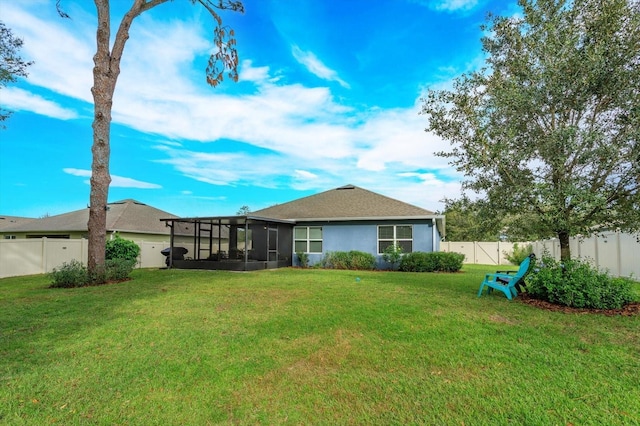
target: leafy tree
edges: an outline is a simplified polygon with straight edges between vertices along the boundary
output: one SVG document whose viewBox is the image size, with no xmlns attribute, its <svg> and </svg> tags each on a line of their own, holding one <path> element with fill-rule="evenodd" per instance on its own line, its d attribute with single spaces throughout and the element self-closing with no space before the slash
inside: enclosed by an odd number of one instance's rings
<svg viewBox="0 0 640 426">
<path fill-rule="evenodd" d="M 487 58 L 485 69 L 457 77 L 451 90 L 431 90 L 423 100 L 423 113 L 430 119 L 427 129 L 450 141 L 453 150 L 437 154 L 451 159 L 451 163 L 466 175 L 464 188 L 486 196 L 488 208 L 497 216 L 515 215 L 527 219 L 538 237 L 558 236 L 562 260 L 570 259 L 569 237 L 578 234 L 589 235 L 605 227 L 634 232 L 640 229 L 640 28 L 640 3 L 634 0 L 518 0 L 523 12 L 510 17 L 490 17 L 482 43 Z"/>
<path fill-rule="evenodd" d="M 33 61 L 26 62 L 17 54 L 23 44 L 22 39 L 15 37 L 10 29 L 0 20 L 0 87 L 6 87 L 8 83 L 12 83 L 17 81 L 17 77 L 27 77 L 27 67 L 33 64 Z M 0 108 L 0 123 L 4 122 L 11 114 L 11 112 Z M 0 128 L 6 127 L 0 124 Z"/>
<path fill-rule="evenodd" d="M 467 196 L 463 196 L 459 199 L 444 199 L 445 209 L 443 213 L 446 217 L 446 237 L 447 241 L 498 241 L 502 224 L 501 218 L 491 214 L 484 200 L 472 201 Z"/>
<path fill-rule="evenodd" d="M 100 276 L 97 272 L 105 266 L 106 219 L 108 191 L 111 180 L 109 171 L 110 149 L 110 132 L 112 101 L 120 69 L 120 63 L 129 34 L 129 29 L 137 16 L 171 0 L 133 0 L 132 6 L 123 17 L 113 39 L 112 39 L 110 5 L 110 0 L 94 0 L 97 10 L 98 23 L 96 36 L 97 50 L 94 56 L 94 67 L 93 71 L 94 83 L 91 90 L 94 102 L 93 140 L 92 149 L 92 168 L 88 230 L 88 268 L 91 275 Z M 223 81 L 225 69 L 232 80 L 237 81 L 238 75 L 237 71 L 238 61 L 234 31 L 224 25 L 218 10 L 226 10 L 244 12 L 244 6 L 240 0 L 188 0 L 193 4 L 197 3 L 204 7 L 215 21 L 214 36 L 213 41 L 217 50 L 210 57 L 206 71 L 206 82 L 215 87 Z M 69 17 L 61 8 L 58 0 L 57 6 L 60 16 Z"/>
<path fill-rule="evenodd" d="M 249 215 L 251 211 L 249 206 L 247 205 L 243 205 L 236 213 L 236 215 L 240 216 L 244 216 Z"/>
</svg>

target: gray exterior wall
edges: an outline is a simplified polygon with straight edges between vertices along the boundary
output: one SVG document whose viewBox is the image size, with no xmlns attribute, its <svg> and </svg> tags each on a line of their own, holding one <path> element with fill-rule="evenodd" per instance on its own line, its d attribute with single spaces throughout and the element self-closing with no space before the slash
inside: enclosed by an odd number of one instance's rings
<svg viewBox="0 0 640 426">
<path fill-rule="evenodd" d="M 323 226 L 323 254 L 309 253 L 309 264 L 313 265 L 321 261 L 325 253 L 329 252 L 358 250 L 372 254 L 378 258 L 378 268 L 384 268 L 389 267 L 377 252 L 378 236 L 378 225 L 413 225 L 413 251 L 430 252 L 438 250 L 440 237 L 438 231 L 434 228 L 432 220 L 410 221 L 390 221 L 386 222 L 370 221 L 336 222 L 298 222 L 295 226 Z"/>
</svg>

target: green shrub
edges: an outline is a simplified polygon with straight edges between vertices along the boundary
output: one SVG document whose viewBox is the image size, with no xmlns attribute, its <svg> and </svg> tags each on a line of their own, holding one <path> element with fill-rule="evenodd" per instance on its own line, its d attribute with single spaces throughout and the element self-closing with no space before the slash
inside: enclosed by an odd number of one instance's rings
<svg viewBox="0 0 640 426">
<path fill-rule="evenodd" d="M 533 252 L 533 248 L 531 244 L 520 247 L 518 243 L 514 243 L 513 249 L 513 253 L 504 252 L 506 258 L 511 264 L 516 265 L 520 265 L 524 260 L 526 258 Z"/>
<path fill-rule="evenodd" d="M 376 257 L 369 253 L 358 251 L 353 250 L 348 253 L 350 260 L 350 269 L 359 270 L 372 270 L 376 268 Z"/>
<path fill-rule="evenodd" d="M 382 256 L 383 260 L 391 265 L 391 269 L 395 269 L 396 265 L 401 261 L 402 255 L 403 250 L 401 246 L 396 244 L 393 244 L 386 247 L 384 251 Z"/>
<path fill-rule="evenodd" d="M 133 259 L 108 259 L 105 264 L 105 281 L 120 281 L 128 279 L 131 273 L 135 267 L 137 260 Z"/>
<path fill-rule="evenodd" d="M 121 259 L 132 260 L 136 261 L 140 253 L 140 247 L 133 241 L 123 239 L 120 235 L 116 233 L 114 238 L 106 242 L 105 251 L 105 260 Z"/>
<path fill-rule="evenodd" d="M 465 255 L 453 252 L 412 252 L 404 255 L 401 259 L 399 269 L 405 272 L 456 272 L 461 270 Z"/>
<path fill-rule="evenodd" d="M 49 275 L 52 281 L 50 287 L 57 288 L 69 288 L 86 286 L 89 282 L 89 277 L 87 269 L 82 263 L 76 260 L 71 260 L 69 263 L 64 263 L 58 268 L 54 268 L 52 272 Z"/>
<path fill-rule="evenodd" d="M 583 260 L 572 260 L 561 263 L 545 254 L 541 262 L 537 262 L 536 266 L 526 279 L 528 293 L 535 298 L 566 306 L 578 308 L 613 309 L 618 309 L 634 300 L 631 280 L 623 278 L 613 278 L 606 273 L 599 271 Z"/>
<path fill-rule="evenodd" d="M 347 252 L 342 251 L 328 252 L 326 253 L 322 261 L 322 266 L 326 268 L 335 269 L 367 270 L 373 270 L 376 266 L 376 257 L 369 253 L 354 250 Z"/>
<path fill-rule="evenodd" d="M 296 255 L 297 255 L 300 267 L 305 268 L 307 268 L 309 265 L 309 254 L 307 253 L 301 252 L 297 252 Z"/>
</svg>

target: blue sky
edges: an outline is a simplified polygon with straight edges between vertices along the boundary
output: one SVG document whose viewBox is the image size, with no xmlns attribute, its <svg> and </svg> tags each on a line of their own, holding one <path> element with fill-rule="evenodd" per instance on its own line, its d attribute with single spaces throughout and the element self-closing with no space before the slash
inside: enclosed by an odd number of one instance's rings
<svg viewBox="0 0 640 426">
<path fill-rule="evenodd" d="M 448 143 L 425 131 L 426 118 L 420 115 L 421 98 L 428 88 L 448 88 L 455 77 L 483 66 L 479 29 L 488 12 L 507 16 L 518 12 L 514 1 L 477 0 L 245 0 L 246 14 L 222 13 L 223 20 L 236 31 L 240 61 L 240 82 L 228 80 L 214 89 L 205 83 L 204 71 L 212 46 L 212 19 L 202 7 L 185 0 L 173 0 L 139 16 L 133 24 L 125 50 L 113 105 L 109 201 L 131 198 L 181 216 L 234 215 L 243 204 L 256 210 L 348 184 L 352 184 L 434 211 L 443 209 L 442 197 L 459 197 L 461 176 L 435 152 L 449 149 Z M 29 77 L 0 90 L 0 105 L 15 112 L 0 132 L 0 215 L 36 217 L 58 214 L 86 207 L 89 197 L 93 113 L 91 93 L 96 20 L 94 2 L 63 0 L 61 4 L 72 19 L 60 19 L 53 0 L 0 0 L 0 19 L 23 41 L 22 58 L 36 62 L 28 69 Z M 111 6 L 115 29 L 130 1 L 114 0 Z"/>
</svg>

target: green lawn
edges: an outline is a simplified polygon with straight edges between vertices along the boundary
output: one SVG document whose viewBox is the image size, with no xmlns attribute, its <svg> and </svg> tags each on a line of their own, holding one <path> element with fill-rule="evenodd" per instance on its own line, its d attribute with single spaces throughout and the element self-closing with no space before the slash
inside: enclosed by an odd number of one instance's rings
<svg viewBox="0 0 640 426">
<path fill-rule="evenodd" d="M 468 266 L 459 274 L 424 274 L 286 269 L 245 273 L 213 271 L 135 270 L 132 281 L 98 287 L 74 289 L 48 289 L 46 276 L 0 279 L 0 424 L 200 425 L 205 424 L 415 424 L 640 425 L 640 317 L 609 317 L 601 315 L 548 312 L 517 302 L 508 302 L 501 293 L 477 298 L 476 293 L 483 275 L 496 267 Z"/>
</svg>

